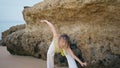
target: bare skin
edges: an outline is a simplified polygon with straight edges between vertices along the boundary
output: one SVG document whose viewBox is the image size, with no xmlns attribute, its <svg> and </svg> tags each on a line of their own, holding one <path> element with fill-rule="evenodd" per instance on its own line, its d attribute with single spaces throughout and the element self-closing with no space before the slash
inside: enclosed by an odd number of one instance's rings
<svg viewBox="0 0 120 68">
<path fill-rule="evenodd" d="M 60 46 L 59 47 L 66 50 L 68 53 L 69 51 L 69 53 L 76 61 L 80 63 L 82 67 L 87 66 L 87 63 L 86 62 L 82 62 L 73 52 L 69 46 L 67 47 L 66 43 L 62 40 L 60 40 L 59 44 Z M 54 25 L 46 20 L 42 20 L 39 22 L 44 22 L 48 24 L 50 27 L 53 34 L 53 38 L 58 38 L 59 37 L 58 33 L 57 33 L 55 28 Z"/>
</svg>

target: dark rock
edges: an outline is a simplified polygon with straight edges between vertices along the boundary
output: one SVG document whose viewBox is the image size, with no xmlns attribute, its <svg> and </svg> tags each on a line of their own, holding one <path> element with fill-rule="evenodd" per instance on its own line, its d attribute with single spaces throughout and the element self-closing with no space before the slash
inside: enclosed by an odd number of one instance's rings
<svg viewBox="0 0 120 68">
<path fill-rule="evenodd" d="M 2 40 L 0 40 L 0 46 L 2 46 Z"/>
<path fill-rule="evenodd" d="M 20 24 L 22 25 L 18 25 L 11 27 L 7 30 L 3 32 L 2 33 L 2 41 L 1 42 L 2 46 L 6 46 L 7 42 L 12 39 L 9 38 L 10 39 L 6 41 L 6 39 L 8 39 L 7 35 L 8 36 L 11 35 L 11 34 L 21 30 L 25 29 L 25 24 Z M 11 36 L 11 38 L 12 38 L 12 37 Z M 19 39 L 18 38 L 18 40 L 19 40 Z M 13 42 L 13 41 L 12 40 L 12 42 Z"/>
<path fill-rule="evenodd" d="M 2 33 L 2 39 L 3 39 L 7 36 L 13 33 L 14 32 L 18 31 L 19 30 L 25 29 L 25 24 L 20 24 L 22 25 L 18 25 L 11 27 L 7 30 L 3 32 Z"/>
<path fill-rule="evenodd" d="M 24 10 L 26 8 L 30 8 L 30 6 L 24 6 Z"/>
</svg>

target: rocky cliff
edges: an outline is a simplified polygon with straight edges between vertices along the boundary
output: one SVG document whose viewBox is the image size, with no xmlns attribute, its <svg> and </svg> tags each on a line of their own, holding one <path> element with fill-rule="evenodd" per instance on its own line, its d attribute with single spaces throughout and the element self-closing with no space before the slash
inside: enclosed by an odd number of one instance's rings
<svg viewBox="0 0 120 68">
<path fill-rule="evenodd" d="M 70 0 L 44 0 L 44 1 L 34 5 L 35 6 L 30 7 L 26 7 L 23 11 L 23 15 L 26 22 L 26 28 L 23 30 L 18 31 L 13 33 L 9 35 L 3 39 L 8 40 L 2 44 L 7 45 L 7 47 L 8 51 L 12 54 L 24 55 L 28 55 L 44 59 L 46 59 L 46 54 L 51 41 L 52 41 L 52 34 L 47 24 L 43 23 L 40 22 L 40 20 L 46 19 L 53 23 L 55 26 L 59 34 L 65 33 L 69 35 L 71 39 L 71 47 L 75 53 L 81 60 L 86 61 L 88 62 L 88 66 L 85 68 L 119 68 L 120 66 L 120 45 L 119 47 L 120 41 L 120 1 L 118 0 Z M 58 53 L 55 58 L 56 65 L 57 64 L 62 65 L 66 65 L 67 62 L 64 57 L 61 57 Z"/>
</svg>

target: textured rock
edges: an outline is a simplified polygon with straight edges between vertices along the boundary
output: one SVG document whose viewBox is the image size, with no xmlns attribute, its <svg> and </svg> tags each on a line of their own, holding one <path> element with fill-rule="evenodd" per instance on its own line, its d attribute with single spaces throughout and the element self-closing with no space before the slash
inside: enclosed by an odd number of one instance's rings
<svg viewBox="0 0 120 68">
<path fill-rule="evenodd" d="M 46 59 L 46 54 L 49 46 L 52 39 L 52 34 L 47 24 L 43 23 L 39 22 L 41 21 L 39 20 L 46 19 L 53 23 L 57 29 L 58 33 L 63 34 L 61 33 L 65 33 L 69 35 L 71 39 L 71 47 L 76 54 L 80 58 L 84 61 L 84 60 L 88 62 L 88 67 L 85 68 L 119 68 L 120 66 L 120 45 L 119 47 L 120 39 L 120 1 L 118 0 L 70 0 L 44 0 L 46 1 L 37 4 L 32 7 L 26 8 L 24 8 L 23 13 L 24 18 L 26 22 L 26 28 L 23 30 L 18 31 L 9 35 L 10 36 L 5 37 L 7 43 L 6 43 L 8 51 L 13 54 L 25 55 L 29 55 L 40 58 L 45 59 Z M 55 58 L 55 62 L 60 65 L 66 65 L 67 62 L 64 57 L 61 57 L 58 53 Z"/>
<path fill-rule="evenodd" d="M 0 40 L 0 47 L 2 44 L 2 40 Z"/>
<path fill-rule="evenodd" d="M 14 26 L 7 30 L 3 32 L 2 33 L 2 39 L 3 39 L 7 36 L 13 33 L 14 32 L 18 31 L 19 30 L 25 29 L 25 24 L 20 24 L 22 25 L 18 25 Z"/>
<path fill-rule="evenodd" d="M 7 42 L 11 40 L 12 38 L 13 40 L 12 36 L 11 37 L 9 40 L 5 40 L 9 38 L 7 36 L 12 35 L 10 34 L 14 33 L 21 30 L 25 29 L 25 24 L 20 24 L 22 25 L 18 25 L 14 26 L 3 32 L 2 33 L 2 41 L 1 42 L 2 46 L 6 46 Z M 15 41 L 11 41 L 13 42 Z"/>
</svg>

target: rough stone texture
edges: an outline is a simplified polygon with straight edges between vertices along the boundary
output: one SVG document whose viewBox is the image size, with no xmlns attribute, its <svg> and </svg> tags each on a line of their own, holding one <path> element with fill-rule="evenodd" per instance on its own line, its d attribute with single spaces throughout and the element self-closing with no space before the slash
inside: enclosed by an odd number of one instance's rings
<svg viewBox="0 0 120 68">
<path fill-rule="evenodd" d="M 6 39 L 6 43 L 8 51 L 12 54 L 25 55 L 29 55 L 40 58 L 45 59 L 46 59 L 46 54 L 49 46 L 52 39 L 52 34 L 47 24 L 43 23 L 39 22 L 41 21 L 39 20 L 46 19 L 53 23 L 57 29 L 58 33 L 63 34 L 61 33 L 65 33 L 69 35 L 71 39 L 71 47 L 77 56 L 83 60 L 84 62 L 84 60 L 88 62 L 88 66 L 85 68 L 119 68 L 120 66 L 120 45 L 119 47 L 120 41 L 120 1 L 118 0 L 70 0 L 44 0 L 46 1 L 37 4 L 32 7 L 28 7 L 23 10 L 23 15 L 27 25 L 25 29 L 23 30 L 18 31 L 9 35 L 10 36 L 5 37 Z M 55 60 L 56 64 L 61 65 L 66 65 L 67 62 L 64 57 L 63 57 L 58 54 L 57 54 L 55 58 Z"/>
<path fill-rule="evenodd" d="M 10 36 L 12 37 L 8 39 L 8 37 L 6 37 L 17 32 L 18 31 L 24 30 L 25 28 L 25 24 L 20 24 L 22 25 L 18 25 L 14 26 L 3 32 L 2 33 L 2 38 L 1 42 L 2 46 L 4 46 L 8 45 L 7 41 L 8 42 L 12 39 L 14 38 L 13 37 L 15 36 Z M 13 41 L 10 43 L 14 42 L 14 39 Z"/>
<path fill-rule="evenodd" d="M 0 47 L 2 44 L 2 40 L 0 40 Z"/>
<path fill-rule="evenodd" d="M 7 36 L 13 33 L 14 32 L 18 31 L 19 30 L 25 29 L 25 24 L 20 24 L 22 25 L 18 25 L 14 26 L 3 32 L 2 33 L 2 39 L 3 39 Z"/>
</svg>

